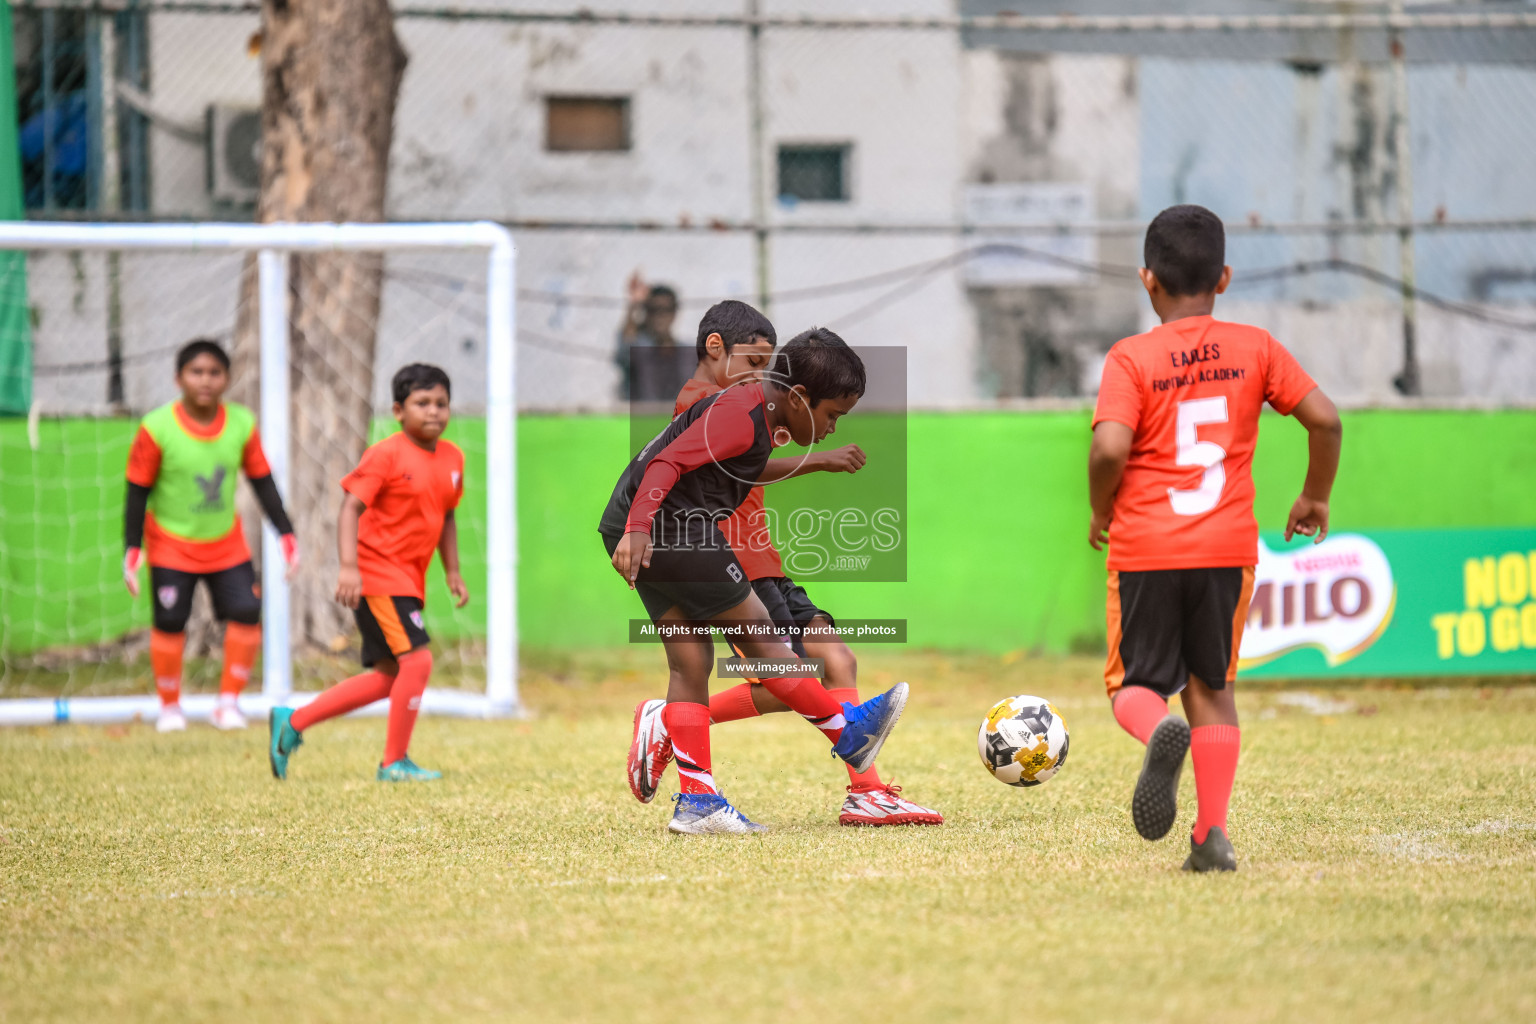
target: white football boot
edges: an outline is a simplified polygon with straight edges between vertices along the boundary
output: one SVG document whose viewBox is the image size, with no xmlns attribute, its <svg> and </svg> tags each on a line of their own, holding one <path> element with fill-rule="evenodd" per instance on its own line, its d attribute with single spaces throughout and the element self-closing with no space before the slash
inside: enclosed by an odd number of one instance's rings
<svg viewBox="0 0 1536 1024">
<path fill-rule="evenodd" d="M 215 728 L 222 731 L 242 730 L 248 727 L 247 719 L 240 710 L 236 701 L 232 699 L 227 700 L 221 697 L 211 716 L 211 721 Z"/>
<path fill-rule="evenodd" d="M 157 732 L 164 733 L 185 731 L 187 726 L 186 719 L 178 702 L 162 705 L 156 723 Z"/>
<path fill-rule="evenodd" d="M 744 816 L 719 794 L 677 794 L 674 816 L 668 824 L 668 830 L 676 834 L 695 835 L 736 834 L 754 834 L 768 831 L 768 826 L 753 822 Z"/>
</svg>

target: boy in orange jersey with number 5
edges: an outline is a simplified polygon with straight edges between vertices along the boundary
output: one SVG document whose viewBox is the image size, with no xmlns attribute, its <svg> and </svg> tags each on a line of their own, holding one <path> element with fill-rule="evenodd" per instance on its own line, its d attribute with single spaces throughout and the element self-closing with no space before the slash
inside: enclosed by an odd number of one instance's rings
<svg viewBox="0 0 1536 1024">
<path fill-rule="evenodd" d="M 1214 300 L 1230 283 L 1222 222 L 1204 207 L 1182 204 L 1159 213 L 1147 230 L 1141 279 L 1162 325 L 1113 345 L 1106 360 L 1095 413 L 1089 462 L 1092 547 L 1109 544 L 1107 687 L 1118 723 L 1148 747 L 1132 801 L 1133 824 L 1145 839 L 1166 836 L 1177 818 L 1177 789 L 1186 750 L 1192 754 L 1198 805 L 1185 871 L 1235 871 L 1237 858 L 1226 833 L 1227 813 L 1239 752 L 1239 729 L 1233 694 L 1240 641 L 1253 586 L 1258 544 L 1251 466 L 1263 404 L 1296 418 L 1308 431 L 1310 462 L 1303 490 L 1291 509 L 1284 533 L 1323 539 L 1328 531 L 1328 503 L 1340 455 L 1342 430 L 1335 406 L 1280 344 L 1261 328 L 1214 320 Z M 1168 714 L 1167 698 L 1180 693 L 1187 721 Z"/>
<path fill-rule="evenodd" d="M 408 757 L 408 746 L 433 663 L 423 617 L 425 573 L 435 549 L 440 553 L 449 590 L 462 608 L 470 598 L 460 572 L 454 511 L 462 496 L 464 459 L 460 448 L 440 437 L 449 422 L 450 380 L 439 367 L 414 363 L 399 370 L 392 380 L 393 410 L 402 430 L 368 448 L 356 469 L 340 482 L 345 492 L 338 524 L 340 571 L 335 600 L 353 609 L 362 638 L 361 662 L 367 671 L 335 685 L 299 709 L 277 708 L 271 712 L 269 758 L 274 777 L 286 779 L 289 758 L 303 741 L 303 732 L 314 724 L 387 698 L 390 702 L 385 752 L 376 776 L 379 781 L 421 781 L 441 778 L 440 773 L 419 767 Z"/>
</svg>

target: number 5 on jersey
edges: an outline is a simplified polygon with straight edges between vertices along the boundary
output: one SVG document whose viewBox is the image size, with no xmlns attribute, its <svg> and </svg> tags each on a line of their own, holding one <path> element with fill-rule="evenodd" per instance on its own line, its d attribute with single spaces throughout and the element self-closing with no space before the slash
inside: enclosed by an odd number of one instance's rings
<svg viewBox="0 0 1536 1024">
<path fill-rule="evenodd" d="M 1224 464 L 1226 450 L 1214 442 L 1198 440 L 1198 427 L 1229 422 L 1226 396 L 1219 396 L 1179 402 L 1177 410 L 1176 433 L 1176 464 L 1181 467 L 1198 466 L 1205 469 L 1200 485 L 1193 489 L 1167 488 L 1170 503 L 1175 515 L 1196 516 L 1212 511 L 1219 502 L 1226 479 Z"/>
</svg>

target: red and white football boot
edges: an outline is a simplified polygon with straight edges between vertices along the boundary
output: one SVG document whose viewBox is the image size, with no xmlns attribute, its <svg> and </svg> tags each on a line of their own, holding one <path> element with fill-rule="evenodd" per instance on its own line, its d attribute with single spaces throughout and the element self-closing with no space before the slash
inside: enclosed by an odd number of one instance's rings
<svg viewBox="0 0 1536 1024">
<path fill-rule="evenodd" d="M 627 760 L 627 774 L 629 787 L 636 799 L 643 803 L 652 802 L 667 767 L 673 759 L 672 741 L 666 730 L 663 718 L 666 700 L 653 699 L 640 702 L 635 711 L 633 737 Z"/>
<path fill-rule="evenodd" d="M 872 786 L 850 787 L 839 818 L 839 824 L 846 826 L 928 825 L 943 825 L 943 817 L 938 812 L 915 804 L 900 796 L 901 788 L 890 784 Z"/>
</svg>

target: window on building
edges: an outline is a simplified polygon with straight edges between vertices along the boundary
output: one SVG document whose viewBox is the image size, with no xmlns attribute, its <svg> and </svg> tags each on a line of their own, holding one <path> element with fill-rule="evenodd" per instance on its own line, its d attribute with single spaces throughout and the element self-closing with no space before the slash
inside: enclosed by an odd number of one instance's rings
<svg viewBox="0 0 1536 1024">
<path fill-rule="evenodd" d="M 112 91 L 119 79 L 141 87 L 145 84 L 144 17 L 138 12 L 104 13 L 57 7 L 12 10 L 19 148 L 22 159 L 24 205 L 31 211 L 69 216 L 77 211 L 140 210 L 147 208 L 147 120 L 115 103 Z"/>
<path fill-rule="evenodd" d="M 545 149 L 551 152 L 625 152 L 631 148 L 630 129 L 630 100 L 625 97 L 591 97 L 551 96 L 546 98 L 546 126 Z"/>
<path fill-rule="evenodd" d="M 781 200 L 802 201 L 845 201 L 849 200 L 849 161 L 851 146 L 847 144 L 823 145 L 780 145 L 778 151 L 778 193 Z"/>
</svg>

